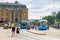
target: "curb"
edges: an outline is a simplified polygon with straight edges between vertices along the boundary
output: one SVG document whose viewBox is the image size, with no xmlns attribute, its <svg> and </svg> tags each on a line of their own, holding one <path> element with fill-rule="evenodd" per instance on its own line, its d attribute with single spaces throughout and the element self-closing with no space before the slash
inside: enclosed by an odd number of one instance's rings
<svg viewBox="0 0 60 40">
<path fill-rule="evenodd" d="M 47 34 L 36 33 L 35 32 L 27 31 L 28 32 L 38 35 L 45 35 Z"/>
</svg>

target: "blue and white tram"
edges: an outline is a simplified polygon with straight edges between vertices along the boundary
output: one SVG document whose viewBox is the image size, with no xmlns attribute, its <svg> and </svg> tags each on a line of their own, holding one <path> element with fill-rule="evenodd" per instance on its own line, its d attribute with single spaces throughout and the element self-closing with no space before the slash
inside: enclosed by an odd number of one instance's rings
<svg viewBox="0 0 60 40">
<path fill-rule="evenodd" d="M 22 20 L 21 23 L 20 28 L 23 29 L 27 29 L 28 27 L 28 21 L 26 20 Z"/>
<path fill-rule="evenodd" d="M 47 30 L 48 28 L 47 24 L 47 20 L 39 20 L 39 25 L 38 29 L 41 30 Z"/>
</svg>

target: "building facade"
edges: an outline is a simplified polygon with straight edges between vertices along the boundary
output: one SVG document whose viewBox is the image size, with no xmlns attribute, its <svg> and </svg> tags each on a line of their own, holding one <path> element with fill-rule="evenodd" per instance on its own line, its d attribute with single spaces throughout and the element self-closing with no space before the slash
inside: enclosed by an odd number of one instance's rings
<svg viewBox="0 0 60 40">
<path fill-rule="evenodd" d="M 26 5 L 21 4 L 17 3 L 10 3 L 6 2 L 8 3 L 0 3 L 0 21 L 4 21 L 11 22 L 20 22 L 22 20 L 28 20 L 28 10 L 26 6 Z"/>
</svg>

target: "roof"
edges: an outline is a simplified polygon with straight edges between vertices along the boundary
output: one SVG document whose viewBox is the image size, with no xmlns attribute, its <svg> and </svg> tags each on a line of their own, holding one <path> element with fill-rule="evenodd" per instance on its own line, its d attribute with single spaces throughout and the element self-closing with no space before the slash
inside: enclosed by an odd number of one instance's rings
<svg viewBox="0 0 60 40">
<path fill-rule="evenodd" d="M 26 8 L 26 5 L 18 3 L 19 4 L 15 3 L 11 3 L 5 2 L 0 2 L 0 6 L 7 7 L 17 7 L 18 9 L 18 7 L 22 8 Z"/>
<path fill-rule="evenodd" d="M 44 21 L 48 22 L 46 21 L 48 20 L 42 20 L 44 19 L 40 20 L 39 21 L 39 22 Z"/>
<path fill-rule="evenodd" d="M 25 5 L 20 3 L 16 4 L 18 3 L 14 3 L 4 2 L 0 2 L 0 4 L 5 5 Z"/>
</svg>

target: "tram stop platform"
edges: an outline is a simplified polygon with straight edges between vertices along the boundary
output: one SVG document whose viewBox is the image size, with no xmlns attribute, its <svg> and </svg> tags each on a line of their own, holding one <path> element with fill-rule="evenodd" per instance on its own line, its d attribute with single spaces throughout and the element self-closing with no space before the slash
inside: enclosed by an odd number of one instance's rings
<svg viewBox="0 0 60 40">
<path fill-rule="evenodd" d="M 28 30 L 28 32 L 39 35 L 46 35 L 46 34 L 48 30 L 35 30 L 32 29 Z"/>
<path fill-rule="evenodd" d="M 60 39 L 60 29 L 56 29 L 51 27 L 51 28 L 48 29 L 50 30 L 35 30 L 33 29 L 27 30 L 28 32 L 38 35 L 48 36 L 53 38 L 57 38 Z"/>
</svg>

